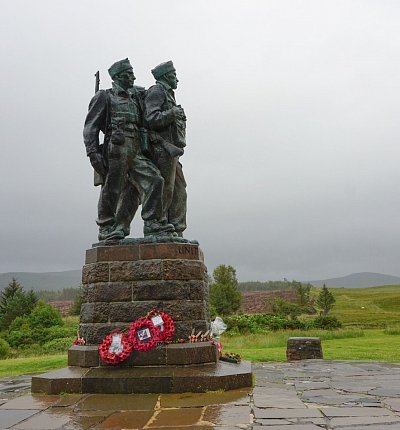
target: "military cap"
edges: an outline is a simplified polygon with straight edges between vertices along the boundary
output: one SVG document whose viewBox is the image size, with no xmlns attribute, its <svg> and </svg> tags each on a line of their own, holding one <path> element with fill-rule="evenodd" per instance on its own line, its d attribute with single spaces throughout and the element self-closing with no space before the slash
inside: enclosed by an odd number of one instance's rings
<svg viewBox="0 0 400 430">
<path fill-rule="evenodd" d="M 168 73 L 176 70 L 174 66 L 172 61 L 169 61 L 162 63 L 157 66 L 153 69 L 151 71 L 155 79 L 159 79 L 162 76 Z"/>
<path fill-rule="evenodd" d="M 108 70 L 109 75 L 112 79 L 118 74 L 125 70 L 132 69 L 132 67 L 128 58 L 126 58 L 126 59 L 118 61 L 111 66 Z"/>
</svg>

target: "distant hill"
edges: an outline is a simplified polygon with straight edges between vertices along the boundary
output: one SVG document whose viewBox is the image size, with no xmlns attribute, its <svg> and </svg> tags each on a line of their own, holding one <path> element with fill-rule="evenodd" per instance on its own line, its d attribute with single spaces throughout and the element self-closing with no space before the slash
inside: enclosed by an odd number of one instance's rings
<svg viewBox="0 0 400 430">
<path fill-rule="evenodd" d="M 68 287 L 78 287 L 81 283 L 81 270 L 70 270 L 70 271 L 38 273 L 30 272 L 18 272 L 0 273 L 0 291 L 7 286 L 13 277 L 23 286 L 25 290 L 48 290 L 52 291 L 57 290 L 61 290 Z"/>
<path fill-rule="evenodd" d="M 382 274 L 378 273 L 366 272 L 358 273 L 351 274 L 347 276 L 341 277 L 322 280 L 308 281 L 311 285 L 318 287 L 322 287 L 324 283 L 327 287 L 340 288 L 358 288 L 379 286 L 388 285 L 400 285 L 400 277 L 396 276 Z"/>
<path fill-rule="evenodd" d="M 54 291 L 69 287 L 78 287 L 81 283 L 81 270 L 71 270 L 69 271 L 36 273 L 38 272 L 16 272 L 0 273 L 0 290 L 6 287 L 14 276 L 18 281 L 27 290 L 31 289 L 36 290 L 47 290 Z M 400 277 L 377 273 L 363 272 L 352 274 L 347 276 L 322 280 L 304 281 L 302 282 L 308 282 L 315 286 L 320 287 L 325 283 L 327 287 L 334 288 L 334 287 L 341 288 L 358 288 L 388 285 L 400 285 Z M 281 281 L 270 281 L 266 282 L 239 282 L 239 291 L 264 291 L 285 289 L 285 282 Z"/>
</svg>

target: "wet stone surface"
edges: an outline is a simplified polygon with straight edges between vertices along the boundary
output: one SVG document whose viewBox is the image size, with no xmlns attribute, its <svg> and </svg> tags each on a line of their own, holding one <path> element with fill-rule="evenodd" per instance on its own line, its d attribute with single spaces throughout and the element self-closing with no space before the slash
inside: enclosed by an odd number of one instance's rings
<svg viewBox="0 0 400 430">
<path fill-rule="evenodd" d="M 289 363 L 258 363 L 253 366 L 256 382 L 253 388 L 228 391 L 216 391 L 203 393 L 110 395 L 98 394 L 31 395 L 28 391 L 31 378 L 26 376 L 0 379 L 0 430 L 9 429 L 42 430 L 130 429 L 175 430 L 180 429 L 203 430 L 255 430 L 263 428 L 270 430 L 400 430 L 400 363 L 387 363 L 348 361 L 306 360 Z"/>
</svg>

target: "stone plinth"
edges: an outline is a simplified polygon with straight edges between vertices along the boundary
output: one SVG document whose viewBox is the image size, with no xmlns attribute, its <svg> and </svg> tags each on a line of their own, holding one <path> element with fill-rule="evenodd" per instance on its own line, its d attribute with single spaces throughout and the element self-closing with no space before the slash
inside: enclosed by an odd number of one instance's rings
<svg viewBox="0 0 400 430">
<path fill-rule="evenodd" d="M 169 314 L 175 322 L 175 339 L 186 338 L 192 330 L 205 332 L 209 321 L 207 273 L 202 252 L 197 244 L 163 243 L 161 244 L 142 244 L 96 247 L 86 251 L 86 262 L 82 272 L 82 302 L 80 324 L 80 335 L 84 337 L 88 345 L 95 345 L 101 343 L 105 336 L 114 330 L 122 331 L 127 329 L 131 322 L 145 315 L 154 308 Z"/>
<path fill-rule="evenodd" d="M 292 361 L 308 359 L 322 359 L 323 357 L 321 342 L 319 338 L 313 337 L 292 337 L 288 339 L 287 346 L 286 356 L 288 361 Z"/>
<path fill-rule="evenodd" d="M 176 344 L 161 345 L 151 351 L 145 352 L 133 351 L 131 356 L 125 361 L 118 365 L 119 367 L 134 366 L 136 367 L 143 366 L 189 365 L 206 364 L 218 362 L 217 352 L 217 348 L 209 342 L 200 342 L 198 343 Z M 110 365 L 102 361 L 99 355 L 97 346 L 72 346 L 68 351 L 68 366 L 93 367 L 101 366 L 112 367 L 116 365 Z"/>
<path fill-rule="evenodd" d="M 68 368 L 32 377 L 32 392 L 44 392 L 51 395 L 62 392 L 93 393 L 165 393 L 200 392 L 248 387 L 252 385 L 251 363 L 232 364 L 218 361 L 217 347 L 210 342 L 188 343 L 174 343 L 160 346 L 148 352 L 134 351 L 126 361 L 116 365 L 109 365 L 100 359 L 97 347 L 110 332 L 127 330 L 131 323 L 156 308 L 170 315 L 174 321 L 175 327 L 174 339 L 187 339 L 193 330 L 205 332 L 209 327 L 208 294 L 207 275 L 203 254 L 196 243 L 124 243 L 117 245 L 97 245 L 86 251 L 86 258 L 82 273 L 82 301 L 79 334 L 86 339 L 86 346 L 72 346 L 68 352 Z"/>
<path fill-rule="evenodd" d="M 32 377 L 32 392 L 49 394 L 68 393 L 101 393 L 105 394 L 158 393 L 205 392 L 207 391 L 228 390 L 245 387 L 251 387 L 252 383 L 251 362 L 244 361 L 239 364 L 234 364 L 221 362 L 199 366 L 121 367 L 100 367 L 92 368 L 70 367 L 45 374 Z"/>
</svg>

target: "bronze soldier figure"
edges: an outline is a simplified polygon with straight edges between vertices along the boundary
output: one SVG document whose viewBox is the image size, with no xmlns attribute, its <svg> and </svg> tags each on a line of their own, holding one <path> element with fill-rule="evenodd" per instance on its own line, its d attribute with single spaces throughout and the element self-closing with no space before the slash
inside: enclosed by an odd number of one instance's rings
<svg viewBox="0 0 400 430">
<path fill-rule="evenodd" d="M 163 204 L 164 211 L 163 219 L 173 225 L 178 236 L 182 237 L 186 226 L 186 213 L 187 201 L 186 184 L 179 156 L 183 154 L 186 143 L 186 118 L 183 108 L 176 104 L 174 91 L 177 87 L 178 81 L 175 68 L 171 60 L 157 66 L 151 71 L 157 83 L 148 89 L 145 98 L 145 122 L 150 131 L 149 133 L 151 157 L 164 179 Z"/>
<path fill-rule="evenodd" d="M 87 155 L 94 169 L 103 179 L 98 205 L 99 240 L 115 240 L 122 239 L 129 234 L 129 226 L 141 199 L 142 205 L 141 215 L 144 221 L 144 236 L 174 236 L 174 227 L 165 220 L 162 197 L 163 193 L 164 180 L 160 173 L 153 163 L 142 154 L 140 142 L 140 129 L 143 120 L 140 99 L 140 94 L 144 89 L 134 86 L 135 77 L 129 60 L 125 59 L 114 63 L 108 71 L 113 81 L 111 89 L 98 91 L 90 102 L 89 109 L 86 119 L 83 132 Z M 104 145 L 99 144 L 99 131 L 104 133 Z"/>
</svg>

